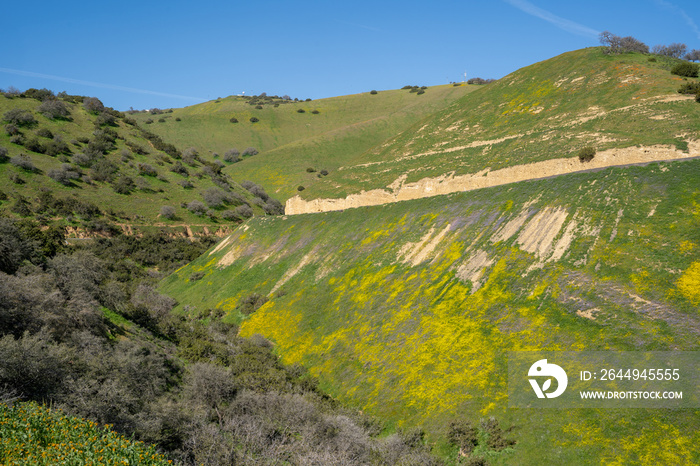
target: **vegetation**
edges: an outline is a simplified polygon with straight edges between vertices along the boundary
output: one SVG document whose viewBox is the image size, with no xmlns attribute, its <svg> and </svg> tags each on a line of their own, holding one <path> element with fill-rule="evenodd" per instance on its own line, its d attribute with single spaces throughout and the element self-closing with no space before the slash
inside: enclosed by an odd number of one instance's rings
<svg viewBox="0 0 700 466">
<path fill-rule="evenodd" d="M 698 77 L 698 73 L 700 69 L 700 65 L 692 63 L 683 62 L 676 65 L 671 69 L 671 73 L 679 76 L 690 77 Z"/>
<path fill-rule="evenodd" d="M 590 162 L 594 157 L 596 152 L 595 148 L 588 146 L 583 148 L 578 151 L 578 155 L 579 161 L 583 163 L 588 162 Z"/>
<path fill-rule="evenodd" d="M 215 187 L 241 199 L 239 203 L 248 203 L 256 216 L 280 211 L 254 203 L 256 198 L 236 183 L 234 178 L 223 173 L 213 154 L 202 155 L 193 147 L 183 151 L 160 136 L 140 128 L 134 118 L 106 107 L 98 99 L 56 94 L 48 90 L 30 90 L 0 100 L 0 108 L 5 130 L 0 136 L 0 163 L 0 175 L 0 187 L 21 186 L 21 190 L 7 190 L 10 202 L 0 203 L 0 211 L 6 215 L 27 216 L 40 215 L 45 227 L 55 223 L 69 228 L 73 235 L 94 234 L 96 220 L 101 225 L 99 232 L 120 231 L 116 224 L 128 224 L 138 231 L 161 222 L 160 206 L 168 205 L 177 206 L 198 199 L 207 190 Z M 74 213 L 44 209 L 39 201 L 41 193 L 48 189 L 57 202 L 72 197 L 97 206 L 98 218 L 86 219 Z M 223 223 L 240 222 L 241 218 L 228 220 L 195 214 L 183 208 L 178 218 L 185 224 L 198 224 L 189 230 L 196 235 L 202 234 L 204 225 L 225 230 Z M 251 147 L 247 155 L 257 152 Z M 169 111 L 158 111 L 166 117 Z M 167 227 L 179 231 L 181 227 Z"/>
<path fill-rule="evenodd" d="M 605 53 L 614 54 L 635 52 L 642 53 L 649 53 L 649 47 L 642 42 L 630 36 L 622 37 L 617 36 L 608 31 L 603 31 L 599 36 L 600 43 L 605 47 Z"/>
<path fill-rule="evenodd" d="M 225 97 L 218 103 L 210 102 L 174 110 L 173 116 L 181 117 L 182 121 L 176 126 L 171 120 L 161 125 L 153 125 L 148 129 L 180 148 L 195 147 L 210 150 L 223 156 L 234 145 L 242 151 L 247 146 L 256 147 L 260 154 L 223 169 L 223 173 L 236 180 L 247 179 L 262 185 L 282 202 L 297 194 L 297 186 L 301 184 L 310 188 L 318 179 L 307 179 L 303 170 L 308 166 L 322 164 L 330 171 L 355 160 L 361 160 L 366 151 L 390 138 L 436 110 L 443 108 L 466 94 L 478 90 L 473 87 L 432 86 L 417 103 L 414 94 L 398 90 L 390 90 L 316 100 L 313 107 L 292 98 L 265 96 L 242 97 L 236 96 Z M 314 108 L 320 112 L 311 120 L 302 117 L 296 110 L 303 107 L 308 115 Z M 251 116 L 260 120 L 254 125 L 231 124 L 229 119 L 234 118 L 241 122 L 248 121 Z M 150 115 L 146 113 L 134 113 L 131 117 L 141 125 Z M 255 110 L 254 105 L 263 105 L 263 110 Z M 371 124 L 378 120 L 383 124 Z"/>
</svg>

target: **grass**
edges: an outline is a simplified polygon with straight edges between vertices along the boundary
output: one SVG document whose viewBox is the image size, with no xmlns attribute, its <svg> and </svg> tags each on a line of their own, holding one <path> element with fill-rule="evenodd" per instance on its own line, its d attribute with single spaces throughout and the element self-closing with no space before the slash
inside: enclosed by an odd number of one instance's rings
<svg viewBox="0 0 700 466">
<path fill-rule="evenodd" d="M 384 144 L 377 146 L 355 162 L 346 162 L 343 170 L 323 179 L 299 195 L 305 199 L 339 197 L 365 190 L 387 187 L 403 174 L 407 174 L 406 182 L 453 173 L 457 175 L 475 173 L 486 168 L 497 169 L 555 158 L 572 157 L 583 147 L 590 146 L 598 150 L 656 144 L 675 145 L 680 149 L 687 148 L 686 140 L 696 138 L 700 107 L 693 100 L 667 101 L 663 99 L 678 97 L 677 90 L 684 81 L 668 71 L 675 62 L 671 59 L 649 62 L 647 54 L 606 55 L 597 47 L 570 52 L 521 69 L 456 101 L 452 105 L 425 118 Z"/>
<path fill-rule="evenodd" d="M 42 191 L 49 190 L 54 198 L 75 198 L 97 205 L 114 224 L 168 229 L 177 234 L 182 234 L 185 225 L 213 230 L 230 228 L 232 222 L 220 218 L 212 220 L 206 216 L 196 216 L 181 205 L 194 200 L 202 200 L 202 192 L 216 186 L 209 176 L 198 177 L 193 175 L 202 171 L 203 165 L 197 162 L 195 167 L 185 165 L 192 176 L 187 177 L 194 186 L 189 190 L 177 184 L 186 178 L 169 170 L 175 162 L 172 157 L 154 148 L 138 129 L 117 118 L 115 127 L 110 128 L 118 134 L 114 148 L 104 158 L 116 167 L 116 176 L 123 175 L 144 183 L 143 187 L 135 190 L 130 194 L 117 194 L 108 182 L 76 180 L 69 186 L 65 186 L 46 176 L 51 169 L 58 169 L 64 162 L 76 166 L 73 157 L 86 149 L 87 145 L 78 141 L 82 138 L 92 138 L 95 127 L 96 116 L 85 111 L 82 105 L 67 103 L 71 113 L 70 120 L 51 120 L 36 111 L 40 104 L 37 100 L 17 97 L 10 99 L 0 96 L 0 117 L 13 107 L 31 111 L 38 122 L 34 127 L 20 128 L 27 138 L 33 137 L 39 129 L 47 129 L 67 143 L 72 151 L 72 155 L 54 157 L 29 151 L 24 147 L 10 142 L 10 137 L 4 130 L 0 134 L 0 146 L 8 150 L 7 159 L 22 154 L 28 155 L 39 171 L 33 173 L 22 170 L 8 162 L 0 164 L 0 189 L 9 199 L 0 202 L 0 210 L 9 215 L 15 215 L 9 210 L 18 197 L 23 197 L 34 203 Z M 159 178 L 139 175 L 138 163 L 149 164 L 157 170 Z M 176 209 L 176 218 L 169 220 L 159 217 L 160 207 L 168 204 Z M 139 145 L 149 152 L 144 155 L 133 153 L 127 145 L 127 141 Z M 77 214 L 75 220 L 61 219 L 65 225 L 82 229 L 83 224 Z M 234 190 L 250 201 L 254 199 L 250 193 L 234 183 Z M 24 184 L 16 184 L 9 180 L 11 176 L 20 176 Z M 128 151 L 130 159 L 124 161 L 120 153 L 124 150 Z M 257 214 L 262 214 L 262 209 L 251 202 L 252 207 Z M 82 173 L 91 177 L 91 169 L 81 168 Z M 214 161 L 212 157 L 204 155 L 203 160 Z"/>
<path fill-rule="evenodd" d="M 166 278 L 161 288 L 191 310 L 217 308 L 227 312 L 225 319 L 239 323 L 244 337 L 259 333 L 274 341 L 282 361 L 306 365 L 328 393 L 397 427 L 424 426 L 433 445 L 446 458 L 456 459 L 456 451 L 445 442 L 446 429 L 451 420 L 496 417 L 519 442 L 514 449 L 494 454 L 493 464 L 531 464 L 536 461 L 557 464 L 615 464 L 692 463 L 700 460 L 697 412 L 690 410 L 564 410 L 507 409 L 506 352 L 512 350 L 698 350 L 698 314 L 694 289 L 699 239 L 697 229 L 699 160 L 578 174 L 453 195 L 329 213 L 253 220 L 234 232 L 229 242 Z M 567 213 L 545 256 L 527 252 L 519 239 L 537 213 L 562 209 Z M 479 250 L 491 260 L 483 269 L 479 288 L 458 274 Z M 270 296 L 270 301 L 247 318 L 235 310 L 240 298 L 254 292 Z M 428 234 L 427 244 L 445 229 L 445 235 L 417 266 L 404 261 L 407 254 Z M 528 221 L 508 238 L 494 242 L 499 230 L 525 212 Z M 568 229 L 574 237 L 558 261 L 550 258 Z M 632 296 L 653 302 L 651 318 L 639 317 L 645 311 Z M 185 278 L 198 271 L 207 273 L 203 279 L 189 284 Z M 576 314 L 593 308 L 595 320 Z M 231 265 L 218 264 L 227 255 Z"/>
<path fill-rule="evenodd" d="M 148 129 L 183 148 L 193 146 L 202 152 L 223 154 L 234 146 L 241 151 L 250 146 L 257 148 L 260 154 L 228 167 L 225 171 L 236 179 L 248 179 L 261 184 L 283 200 L 297 194 L 297 185 L 308 187 L 320 182 L 317 173 L 307 173 L 306 168 L 326 169 L 332 174 L 339 168 L 362 158 L 365 152 L 409 127 L 426 116 L 444 108 L 461 97 L 480 88 L 480 86 L 432 86 L 419 96 L 406 90 L 394 90 L 382 91 L 375 95 L 367 93 L 279 105 L 265 105 L 259 110 L 248 104 L 246 99 L 234 96 L 176 110 L 167 115 L 166 122 L 148 125 Z M 134 114 L 134 118 L 141 122 L 155 116 L 146 114 Z M 249 123 L 250 116 L 257 116 L 260 121 L 254 124 Z M 234 116 L 240 123 L 233 124 L 229 121 Z M 298 109 L 306 109 L 305 113 L 298 113 Z M 319 113 L 313 114 L 312 109 L 317 109 Z"/>
<path fill-rule="evenodd" d="M 0 463 L 8 465 L 37 465 L 74 464 L 125 465 L 133 464 L 146 465 L 162 465 L 173 464 L 151 446 L 126 438 L 114 432 L 108 427 L 101 427 L 93 422 L 68 416 L 59 411 L 46 408 L 32 402 L 17 403 L 12 406 L 0 403 Z"/>
</svg>

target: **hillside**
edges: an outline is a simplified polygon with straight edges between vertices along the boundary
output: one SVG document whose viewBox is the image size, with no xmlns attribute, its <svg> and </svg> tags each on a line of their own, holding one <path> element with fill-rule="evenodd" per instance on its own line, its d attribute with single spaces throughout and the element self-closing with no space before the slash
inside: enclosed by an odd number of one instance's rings
<svg viewBox="0 0 700 466">
<path fill-rule="evenodd" d="M 436 453 L 456 463 L 459 449 L 449 441 L 450 423 L 467 421 L 479 427 L 480 438 L 503 438 L 488 426 L 501 425 L 505 441 L 478 445 L 477 452 L 494 464 L 694 464 L 700 462 L 700 421 L 695 410 L 621 409 L 508 409 L 506 352 L 514 350 L 673 350 L 698 351 L 700 339 L 698 235 L 700 159 L 636 165 L 613 167 L 469 191 L 332 212 L 251 219 L 207 253 L 162 281 L 161 290 L 180 301 L 179 312 L 190 315 L 216 308 L 224 321 L 240 324 L 240 335 L 269 337 L 284 363 L 303 364 L 331 396 L 402 428 L 423 427 Z M 642 146 L 689 158 L 696 149 L 700 106 L 677 94 L 679 80 L 668 73 L 667 65 L 636 54 L 608 56 L 589 48 L 528 67 L 471 94 L 362 157 L 364 162 L 334 172 L 301 194 L 312 196 L 389 186 L 397 178 L 409 182 L 446 173 L 469 174 L 575 155 L 580 148 L 594 144 L 600 158 L 608 151 Z"/>
<path fill-rule="evenodd" d="M 141 124 L 151 121 L 147 128 L 181 148 L 194 147 L 204 154 L 217 153 L 223 156 L 229 149 L 236 148 L 241 152 L 248 147 L 255 147 L 261 153 L 225 168 L 224 172 L 236 179 L 249 179 L 264 186 L 270 193 L 284 201 L 298 192 L 297 187 L 301 185 L 308 188 L 320 181 L 321 169 L 333 174 L 340 166 L 352 163 L 365 152 L 408 128 L 425 117 L 445 108 L 459 98 L 481 87 L 476 85 L 441 85 L 423 89 L 421 94 L 407 89 L 382 91 L 308 101 L 291 101 L 270 97 L 242 97 L 232 96 L 201 104 L 156 114 L 136 113 L 131 116 Z M 306 168 L 314 168 L 315 172 L 307 172 Z M 250 123 L 253 116 L 258 122 Z M 231 123 L 233 117 L 238 123 Z"/>
<path fill-rule="evenodd" d="M 210 156 L 178 151 L 176 147 L 138 126 L 136 122 L 121 113 L 105 107 L 96 99 L 79 96 L 54 96 L 51 91 L 32 89 L 21 95 L 6 94 L 0 97 L 0 114 L 4 129 L 0 135 L 0 211 L 11 217 L 36 217 L 42 224 L 55 223 L 67 228 L 71 235 L 79 236 L 165 229 L 177 235 L 190 236 L 203 233 L 224 235 L 231 231 L 231 226 L 254 214 L 263 215 L 267 212 L 281 212 L 281 204 L 270 200 L 261 188 L 248 184 L 246 189 L 221 172 L 222 164 Z"/>
<path fill-rule="evenodd" d="M 699 137 L 697 121 L 700 116 L 700 109 L 692 95 L 682 95 L 677 92 L 684 79 L 669 73 L 674 61 L 663 57 L 654 58 L 641 54 L 605 55 L 600 47 L 566 53 L 519 70 L 460 99 L 447 108 L 432 115 L 356 160 L 346 162 L 338 171 L 299 194 L 295 201 L 288 202 L 288 211 L 296 213 L 345 208 L 466 190 L 489 185 L 476 183 L 471 178 L 486 178 L 510 167 L 514 173 L 526 170 L 548 176 L 559 173 L 534 164 L 557 160 L 562 164 L 574 162 L 569 171 L 590 168 L 577 162 L 576 153 L 587 146 L 620 159 L 615 164 L 637 163 L 639 157 L 654 158 L 648 152 L 664 152 L 656 159 L 669 159 L 700 155 L 697 148 L 687 145 Z M 341 200 L 354 194 L 354 200 L 306 204 L 301 200 L 326 199 Z M 512 174 L 505 172 L 501 177 L 505 183 Z"/>
<path fill-rule="evenodd" d="M 573 175 L 492 189 L 332 213 L 253 219 L 212 250 L 165 280 L 161 289 L 195 312 L 208 308 L 221 309 L 227 321 L 242 322 L 241 335 L 261 334 L 273 341 L 284 362 L 304 364 L 331 395 L 400 426 L 425 426 L 433 441 L 443 442 L 448 423 L 463 417 L 474 420 L 492 415 L 515 430 L 517 451 L 502 459 L 508 464 L 531 464 L 535 460 L 555 464 L 597 464 L 596 458 L 633 463 L 689 464 L 698 461 L 698 417 L 692 412 L 623 411 L 577 410 L 507 410 L 505 354 L 509 350 L 671 350 L 698 350 L 700 325 L 698 282 L 698 181 L 700 160 Z M 240 313 L 242 299 L 256 292 L 271 299 L 249 317 Z M 663 448 L 668 441 L 678 442 L 679 448 Z M 196 282 L 187 280 L 195 273 L 204 277 Z"/>
</svg>

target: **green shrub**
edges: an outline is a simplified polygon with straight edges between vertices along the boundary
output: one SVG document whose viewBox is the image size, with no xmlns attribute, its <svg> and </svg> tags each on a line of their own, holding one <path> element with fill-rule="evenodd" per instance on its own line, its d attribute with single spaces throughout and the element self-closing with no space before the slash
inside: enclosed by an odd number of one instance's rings
<svg viewBox="0 0 700 466">
<path fill-rule="evenodd" d="M 471 425 L 470 421 L 457 421 L 449 423 L 448 440 L 454 445 L 458 447 L 461 455 L 468 455 L 475 449 L 479 442 L 478 429 Z"/>
<path fill-rule="evenodd" d="M 375 90 L 371 90 L 370 93 L 372 95 L 377 95 L 378 93 L 379 92 Z"/>
<path fill-rule="evenodd" d="M 36 119 L 32 115 L 30 111 L 17 108 L 13 108 L 5 113 L 3 116 L 4 120 L 8 121 L 8 122 L 20 127 L 24 126 L 26 127 L 31 126 L 37 123 Z"/>
<path fill-rule="evenodd" d="M 10 405 L 0 404 L 0 449 L 3 453 L 3 462 L 7 464 L 120 464 L 165 465 L 171 464 L 166 457 L 157 452 L 155 447 L 131 440 L 92 421 L 67 416 L 61 412 L 40 406 L 33 402 Z"/>
<path fill-rule="evenodd" d="M 232 123 L 238 123 L 238 119 L 234 117 L 233 117 L 228 120 Z"/>
<path fill-rule="evenodd" d="M 583 148 L 578 152 L 578 157 L 581 163 L 587 162 L 591 161 L 594 157 L 596 153 L 596 150 L 592 147 L 588 146 Z"/>
<path fill-rule="evenodd" d="M 175 218 L 176 216 L 176 211 L 174 207 L 170 206 L 162 206 L 160 209 L 160 215 L 165 218 L 171 220 Z"/>
<path fill-rule="evenodd" d="M 682 84 L 678 91 L 678 93 L 683 94 L 687 94 L 691 95 L 694 94 L 698 94 L 700 91 L 700 82 L 687 82 L 683 84 Z"/>
<path fill-rule="evenodd" d="M 317 171 L 314 168 L 310 167 L 309 167 L 306 170 L 306 172 L 311 173 L 313 173 Z"/>
<path fill-rule="evenodd" d="M 10 159 L 10 163 L 15 166 L 25 171 L 29 172 L 33 172 L 38 171 L 37 167 L 33 163 L 30 157 L 24 154 L 20 154 Z"/>
<path fill-rule="evenodd" d="M 251 117 L 250 120 L 251 123 L 255 123 L 259 122 L 259 119 L 256 117 Z"/>
<path fill-rule="evenodd" d="M 36 138 L 32 138 L 32 139 L 27 140 L 24 145 L 27 149 L 33 152 L 38 153 L 44 153 L 45 149 L 43 145 Z"/>
<path fill-rule="evenodd" d="M 305 190 L 305 187 L 301 185 L 300 185 L 297 187 L 297 191 L 301 192 L 301 191 Z"/>
<path fill-rule="evenodd" d="M 43 101 L 41 105 L 36 110 L 41 113 L 46 117 L 50 119 L 66 119 L 69 117 L 70 113 L 67 106 L 61 101 L 52 99 Z"/>
<path fill-rule="evenodd" d="M 257 310 L 264 304 L 268 301 L 268 298 L 264 296 L 257 293 L 254 293 L 250 295 L 241 299 L 238 306 L 238 310 L 244 315 L 249 315 Z"/>
<path fill-rule="evenodd" d="M 297 113 L 305 113 L 305 110 L 303 108 L 299 108 L 298 110 L 297 108 Z"/>
<path fill-rule="evenodd" d="M 671 69 L 671 73 L 675 75 L 686 77 L 698 77 L 699 72 L 700 68 L 700 65 L 692 63 L 687 62 L 683 62 L 676 65 Z"/>
<path fill-rule="evenodd" d="M 38 136 L 50 139 L 53 138 L 53 133 L 47 128 L 40 128 L 35 132 Z"/>
<path fill-rule="evenodd" d="M 319 110 L 315 109 L 310 113 L 315 114 L 319 114 L 320 112 Z"/>
</svg>

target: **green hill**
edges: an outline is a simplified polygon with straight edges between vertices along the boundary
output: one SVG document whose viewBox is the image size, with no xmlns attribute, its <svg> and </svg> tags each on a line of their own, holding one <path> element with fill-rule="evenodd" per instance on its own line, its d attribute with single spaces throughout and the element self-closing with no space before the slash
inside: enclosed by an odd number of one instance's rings
<svg viewBox="0 0 700 466">
<path fill-rule="evenodd" d="M 241 336 L 263 335 L 273 341 L 283 362 L 304 364 L 332 396 L 403 428 L 422 426 L 438 454 L 456 463 L 459 449 L 448 442 L 451 423 L 467 421 L 480 426 L 480 439 L 501 438 L 488 428 L 492 416 L 516 444 L 480 441 L 477 452 L 495 464 L 693 464 L 700 461 L 698 410 L 620 409 L 508 409 L 506 352 L 513 350 L 698 350 L 700 261 L 698 236 L 700 159 L 604 169 L 458 193 L 335 212 L 251 219 L 209 252 L 164 280 L 160 289 L 180 301 L 180 311 L 192 314 L 216 308 L 225 321 L 239 323 Z M 336 171 L 304 192 L 314 196 L 387 186 L 403 173 L 408 181 L 445 174 L 447 170 L 469 173 L 570 156 L 589 144 L 599 150 L 668 144 L 682 150 L 695 143 L 699 118 L 699 104 L 677 98 L 678 81 L 659 63 L 640 55 L 605 56 L 597 49 L 586 49 L 525 68 L 462 99 L 362 157 L 365 164 Z M 465 146 L 476 141 L 493 141 L 484 145 Z"/>
<path fill-rule="evenodd" d="M 73 235 L 109 234 L 122 229 L 127 232 L 164 228 L 176 234 L 189 236 L 203 232 L 226 234 L 231 231 L 231 226 L 254 214 L 266 214 L 265 206 L 271 202 L 261 189 L 246 189 L 221 172 L 222 165 L 210 156 L 183 153 L 174 146 L 138 126 L 136 122 L 123 114 L 102 106 L 97 99 L 92 100 L 78 96 L 55 96 L 49 91 L 32 89 L 21 95 L 8 94 L 0 98 L 0 114 L 4 129 L 0 135 L 0 210 L 6 215 L 17 217 L 36 217 L 41 223 L 57 223 L 68 228 Z M 62 115 L 51 113 L 51 105 L 60 109 Z M 199 209 L 188 208 L 192 201 L 199 203 Z M 163 206 L 170 207 L 170 214 L 164 215 Z M 88 110 L 85 105 L 89 100 L 95 107 Z"/>
<path fill-rule="evenodd" d="M 441 85 L 424 89 L 422 94 L 407 89 L 383 91 L 315 100 L 294 102 L 272 97 L 242 97 L 232 96 L 205 103 L 154 115 L 149 113 L 136 113 L 131 116 L 141 124 L 152 121 L 147 128 L 181 148 L 194 147 L 203 153 L 217 153 L 221 155 L 234 147 L 241 152 L 248 147 L 255 147 L 261 153 L 226 168 L 225 172 L 235 179 L 248 179 L 262 185 L 275 196 L 284 200 L 296 194 L 298 185 L 308 188 L 319 182 L 321 169 L 333 173 L 341 166 L 352 163 L 365 152 L 397 134 L 423 118 L 444 108 L 459 98 L 481 87 L 474 85 Z M 315 172 L 307 172 L 306 168 L 314 168 Z M 250 123 L 253 116 L 258 122 Z M 233 117 L 238 123 L 231 123 Z"/>
<path fill-rule="evenodd" d="M 614 149 L 647 150 L 652 146 L 667 145 L 681 152 L 688 152 L 688 141 L 697 140 L 700 109 L 692 95 L 682 95 L 677 92 L 684 80 L 670 73 L 674 60 L 640 54 L 605 55 L 600 47 L 569 52 L 519 70 L 456 101 L 450 106 L 431 115 L 395 137 L 389 142 L 376 147 L 356 160 L 344 163 L 341 169 L 299 194 L 301 199 L 343 198 L 349 194 L 378 189 L 395 194 L 412 183 L 433 179 L 432 186 L 462 175 L 492 172 L 505 168 L 562 158 L 573 158 L 583 147 L 593 147 L 597 152 Z"/>
</svg>

